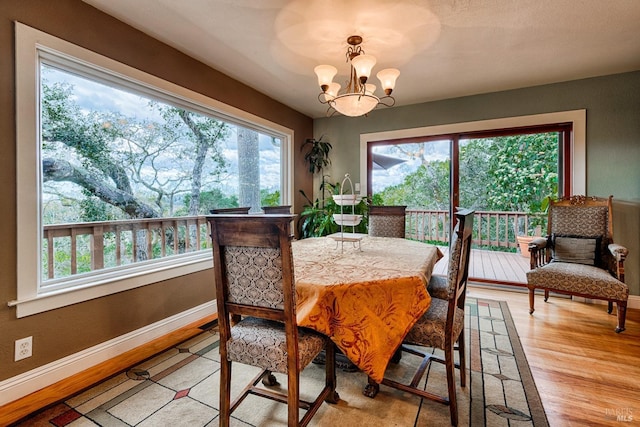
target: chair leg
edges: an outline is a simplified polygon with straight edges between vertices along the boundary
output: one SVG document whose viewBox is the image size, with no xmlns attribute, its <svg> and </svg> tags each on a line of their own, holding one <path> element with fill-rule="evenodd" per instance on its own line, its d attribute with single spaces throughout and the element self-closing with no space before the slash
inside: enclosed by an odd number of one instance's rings
<svg viewBox="0 0 640 427">
<path fill-rule="evenodd" d="M 617 318 L 618 324 L 615 330 L 616 333 L 619 333 L 625 330 L 626 311 L 627 303 L 626 301 L 618 301 L 617 303 L 616 301 L 617 311 Z"/>
<path fill-rule="evenodd" d="M 612 301 L 608 301 L 608 314 L 611 314 L 613 309 L 613 303 Z"/>
<path fill-rule="evenodd" d="M 221 362 L 220 375 L 220 400 L 219 427 L 229 427 L 230 420 L 231 390 L 231 361 L 226 360 Z"/>
<path fill-rule="evenodd" d="M 529 314 L 533 314 L 534 310 L 535 311 L 534 307 L 535 297 L 535 288 L 529 288 L 529 306 L 530 304 Z"/>
<path fill-rule="evenodd" d="M 465 341 L 465 330 L 463 329 L 458 339 L 458 349 L 459 361 L 460 379 L 461 387 L 466 387 L 466 364 Z"/>
<path fill-rule="evenodd" d="M 544 291 L 544 301 L 547 302 L 549 297 L 549 291 L 550 290 L 546 289 Z"/>
<path fill-rule="evenodd" d="M 454 352 L 452 347 L 450 347 L 445 350 L 445 363 L 447 382 L 449 402 L 450 409 L 451 425 L 457 426 L 458 422 L 458 414 L 457 405 L 456 390 L 454 356 Z"/>
<path fill-rule="evenodd" d="M 270 387 L 276 386 L 280 384 L 279 383 L 276 378 L 271 371 L 267 371 L 267 373 L 263 376 L 262 381 L 263 385 Z"/>
<path fill-rule="evenodd" d="M 287 395 L 288 417 L 288 426 L 299 426 L 299 406 L 300 402 L 299 398 L 299 373 L 295 370 L 291 371 L 291 369 L 288 373 L 288 386 Z"/>
</svg>

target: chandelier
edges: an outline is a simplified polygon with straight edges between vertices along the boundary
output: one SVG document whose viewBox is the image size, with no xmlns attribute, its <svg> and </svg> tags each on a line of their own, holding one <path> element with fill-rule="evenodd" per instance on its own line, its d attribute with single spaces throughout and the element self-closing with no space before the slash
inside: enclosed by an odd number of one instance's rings
<svg viewBox="0 0 640 427">
<path fill-rule="evenodd" d="M 326 115 L 331 116 L 337 111 L 345 116 L 357 117 L 367 114 L 380 104 L 389 107 L 395 105 L 395 100 L 391 95 L 400 71 L 392 68 L 382 70 L 376 74 L 386 95 L 380 98 L 374 94 L 376 86 L 367 82 L 373 67 L 377 59 L 371 55 L 366 55 L 361 46 L 362 36 L 352 35 L 347 40 L 348 46 L 346 54 L 347 62 L 350 62 L 350 78 L 344 91 L 340 92 L 341 84 L 333 82 L 333 78 L 337 73 L 337 69 L 330 65 L 320 65 L 314 68 L 322 92 L 318 95 L 318 99 L 321 103 L 330 105 Z"/>
</svg>

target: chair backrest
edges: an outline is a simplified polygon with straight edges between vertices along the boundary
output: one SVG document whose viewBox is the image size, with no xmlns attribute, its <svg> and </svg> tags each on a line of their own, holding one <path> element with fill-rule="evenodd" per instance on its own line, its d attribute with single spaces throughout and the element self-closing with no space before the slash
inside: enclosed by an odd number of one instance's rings
<svg viewBox="0 0 640 427">
<path fill-rule="evenodd" d="M 211 209 L 210 212 L 212 214 L 248 214 L 250 209 L 250 207 L 235 207 L 231 208 L 221 208 Z"/>
<path fill-rule="evenodd" d="M 613 242 L 612 201 L 612 196 L 605 198 L 586 196 L 571 196 L 550 203 L 548 214 L 548 235 L 553 246 L 556 237 L 583 238 L 594 238 L 599 242 L 595 256 L 597 263 L 607 264 L 608 251 L 606 249 L 609 244 Z"/>
<path fill-rule="evenodd" d="M 263 206 L 262 209 L 263 210 L 265 214 L 287 214 L 291 213 L 291 205 L 283 205 L 279 206 Z"/>
<path fill-rule="evenodd" d="M 452 236 L 449 253 L 448 279 L 449 289 L 449 313 L 453 316 L 453 307 L 464 309 L 467 282 L 472 241 L 473 222 L 474 210 L 460 209 L 455 214 L 457 222 L 453 231 Z"/>
<path fill-rule="evenodd" d="M 369 211 L 368 235 L 376 237 L 394 237 L 405 238 L 405 214 L 406 206 L 370 206 Z"/>
<path fill-rule="evenodd" d="M 293 263 L 289 225 L 295 215 L 219 215 L 207 216 L 211 231 L 216 292 L 221 340 L 226 343 L 230 335 L 229 317 L 233 315 L 252 316 L 284 322 L 287 334 L 297 342 L 297 333 Z"/>
</svg>

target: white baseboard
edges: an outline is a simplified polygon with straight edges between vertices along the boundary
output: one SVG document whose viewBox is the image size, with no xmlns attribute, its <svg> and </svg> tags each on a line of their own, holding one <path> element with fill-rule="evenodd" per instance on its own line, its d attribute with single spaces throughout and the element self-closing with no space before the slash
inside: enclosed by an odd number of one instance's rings
<svg viewBox="0 0 640 427">
<path fill-rule="evenodd" d="M 51 385 L 63 379 L 76 374 L 135 348 L 145 344 L 217 312 L 215 301 L 211 301 L 155 323 L 79 352 L 0 382 L 0 406 L 19 399 L 29 394 Z"/>
</svg>

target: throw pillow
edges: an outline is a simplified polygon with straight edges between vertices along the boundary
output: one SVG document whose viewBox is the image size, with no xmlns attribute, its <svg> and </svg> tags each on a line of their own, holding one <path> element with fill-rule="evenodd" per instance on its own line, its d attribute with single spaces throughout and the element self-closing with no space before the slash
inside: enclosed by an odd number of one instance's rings
<svg viewBox="0 0 640 427">
<path fill-rule="evenodd" d="M 599 262 L 598 256 L 601 237 L 569 236 L 555 235 L 552 237 L 553 241 L 552 260 L 559 262 L 563 262 L 576 263 L 588 265 L 597 265 Z"/>
</svg>

